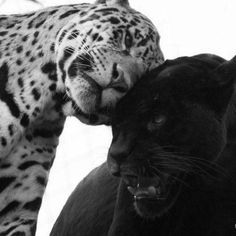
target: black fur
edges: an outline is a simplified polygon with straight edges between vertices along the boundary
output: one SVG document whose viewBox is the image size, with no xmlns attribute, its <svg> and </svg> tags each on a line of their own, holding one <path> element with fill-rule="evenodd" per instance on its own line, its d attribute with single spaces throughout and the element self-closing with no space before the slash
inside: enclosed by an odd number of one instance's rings
<svg viewBox="0 0 236 236">
<path fill-rule="evenodd" d="M 121 175 L 125 182 L 109 175 L 106 164 L 92 171 L 78 186 L 71 196 L 54 226 L 51 235 L 64 236 L 76 235 L 83 236 L 104 235 L 115 236 L 232 236 L 236 234 L 235 226 L 236 222 L 236 135 L 234 82 L 236 77 L 235 60 L 226 63 L 222 58 L 211 55 L 199 55 L 191 58 L 186 57 L 168 61 L 139 82 L 135 87 L 118 105 L 112 122 L 113 126 L 113 141 L 110 149 L 108 162 L 110 169 L 114 173 L 112 167 L 116 166 L 116 174 Z M 127 181 L 131 186 L 134 179 L 138 179 L 156 177 L 156 173 L 151 170 L 170 158 L 172 153 L 182 153 L 182 158 L 168 163 L 170 166 L 160 169 L 170 176 L 177 172 L 181 181 L 175 181 L 170 190 L 170 203 L 155 201 L 151 203 L 144 200 L 135 204 L 139 209 L 141 217 L 135 212 L 133 196 L 127 191 Z M 196 162 L 200 167 L 194 165 L 183 158 L 192 156 L 203 158 L 206 162 Z M 159 115 L 165 115 L 164 123 L 158 123 Z M 158 177 L 167 185 L 168 181 L 159 173 Z M 160 149 L 164 150 L 168 154 L 164 158 L 160 154 Z M 175 193 L 176 199 L 171 199 Z M 183 152 L 188 155 L 184 156 Z"/>
</svg>

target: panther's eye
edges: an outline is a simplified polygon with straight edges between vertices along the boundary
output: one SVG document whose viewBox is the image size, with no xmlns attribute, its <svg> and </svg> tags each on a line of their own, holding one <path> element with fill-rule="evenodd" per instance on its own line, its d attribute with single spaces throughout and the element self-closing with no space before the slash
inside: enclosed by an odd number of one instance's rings
<svg viewBox="0 0 236 236">
<path fill-rule="evenodd" d="M 127 31 L 125 37 L 125 47 L 127 48 L 131 48 L 133 43 L 133 39 L 132 36 L 129 31 Z"/>
<path fill-rule="evenodd" d="M 166 117 L 162 115 L 158 115 L 160 116 L 155 116 L 148 124 L 147 129 L 150 131 L 154 131 L 159 128 L 165 123 L 166 119 Z"/>
<path fill-rule="evenodd" d="M 164 117 L 166 116 L 158 116 L 154 118 L 153 121 L 154 124 L 161 125 L 164 123 L 166 118 Z"/>
</svg>

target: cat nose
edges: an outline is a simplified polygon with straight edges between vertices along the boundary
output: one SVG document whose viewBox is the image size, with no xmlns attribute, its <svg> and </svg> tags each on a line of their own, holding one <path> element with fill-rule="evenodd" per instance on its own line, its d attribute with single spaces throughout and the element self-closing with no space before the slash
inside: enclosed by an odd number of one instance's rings
<svg viewBox="0 0 236 236">
<path fill-rule="evenodd" d="M 124 73 L 124 72 L 120 66 L 116 63 L 114 63 L 112 67 L 112 71 L 111 82 L 109 85 L 109 87 L 111 87 L 116 90 L 120 93 L 126 93 L 129 89 L 129 87 L 125 80 Z"/>
<path fill-rule="evenodd" d="M 120 177 L 120 157 L 121 159 L 120 155 L 119 155 L 109 152 L 108 156 L 108 160 L 107 161 L 109 170 L 111 174 L 117 177 Z"/>
<path fill-rule="evenodd" d="M 124 74 L 124 73 L 118 65 L 117 63 L 114 63 L 112 67 L 112 80 L 113 82 L 119 80 L 121 76 L 122 77 Z"/>
<path fill-rule="evenodd" d="M 122 131 L 120 131 L 119 134 L 117 132 L 115 140 L 114 138 L 113 138 L 111 146 L 110 146 L 107 158 L 108 167 L 111 173 L 112 174 L 116 176 L 120 176 L 121 168 L 126 161 L 130 153 L 130 143 L 131 138 L 127 138 L 129 137 Z"/>
<path fill-rule="evenodd" d="M 110 172 L 113 176 L 120 177 L 120 165 L 111 158 L 110 159 L 108 162 L 108 167 Z"/>
</svg>

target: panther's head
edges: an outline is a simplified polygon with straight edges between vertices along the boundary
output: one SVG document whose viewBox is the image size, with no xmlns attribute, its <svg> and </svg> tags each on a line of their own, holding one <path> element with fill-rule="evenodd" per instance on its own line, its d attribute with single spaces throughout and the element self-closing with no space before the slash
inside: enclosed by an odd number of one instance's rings
<svg viewBox="0 0 236 236">
<path fill-rule="evenodd" d="M 112 122 L 113 138 L 108 157 L 108 167 L 113 174 L 120 176 L 124 179 L 128 186 L 129 191 L 134 195 L 135 208 L 142 217 L 153 217 L 160 216 L 172 207 L 179 195 L 183 186 L 188 185 L 194 179 L 201 183 L 223 172 L 215 161 L 225 147 L 226 139 L 226 116 L 232 96 L 234 88 L 234 81 L 236 77 L 236 59 L 226 62 L 220 57 L 205 54 L 192 57 L 183 57 L 175 60 L 167 61 L 142 79 L 136 85 L 118 104 Z"/>
<path fill-rule="evenodd" d="M 105 123 L 109 120 L 110 112 L 118 100 L 126 94 L 126 93 L 141 76 L 146 71 L 157 66 L 163 62 L 163 55 L 159 47 L 159 35 L 155 27 L 150 20 L 140 13 L 130 8 L 127 0 L 98 0 L 95 4 L 82 6 L 83 9 L 62 29 L 58 35 L 56 47 L 57 57 L 58 72 L 61 76 L 66 88 L 66 92 L 68 96 L 73 102 L 73 106 L 76 111 L 78 116 L 84 123 L 95 124 Z"/>
</svg>

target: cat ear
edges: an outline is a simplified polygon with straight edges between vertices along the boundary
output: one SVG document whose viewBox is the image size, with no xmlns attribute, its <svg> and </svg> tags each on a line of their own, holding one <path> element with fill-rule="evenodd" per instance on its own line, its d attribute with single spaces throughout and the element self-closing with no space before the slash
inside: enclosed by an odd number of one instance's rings
<svg viewBox="0 0 236 236">
<path fill-rule="evenodd" d="M 214 76 L 214 80 L 212 85 L 207 92 L 206 99 L 212 106 L 218 114 L 219 114 L 223 115 L 227 109 L 228 106 L 234 93 L 236 80 L 236 57 L 235 57 L 229 61 L 223 63 L 218 67 L 215 70 Z"/>
<path fill-rule="evenodd" d="M 98 0 L 94 3 L 97 4 L 101 4 L 106 3 L 108 5 L 112 5 L 117 4 L 122 6 L 129 7 L 129 1 L 127 0 Z"/>
<path fill-rule="evenodd" d="M 230 85 L 230 83 L 233 87 L 233 85 L 236 81 L 236 56 L 230 60 L 223 63 L 215 69 L 215 73 L 217 80 L 217 85 L 222 86 Z"/>
</svg>

